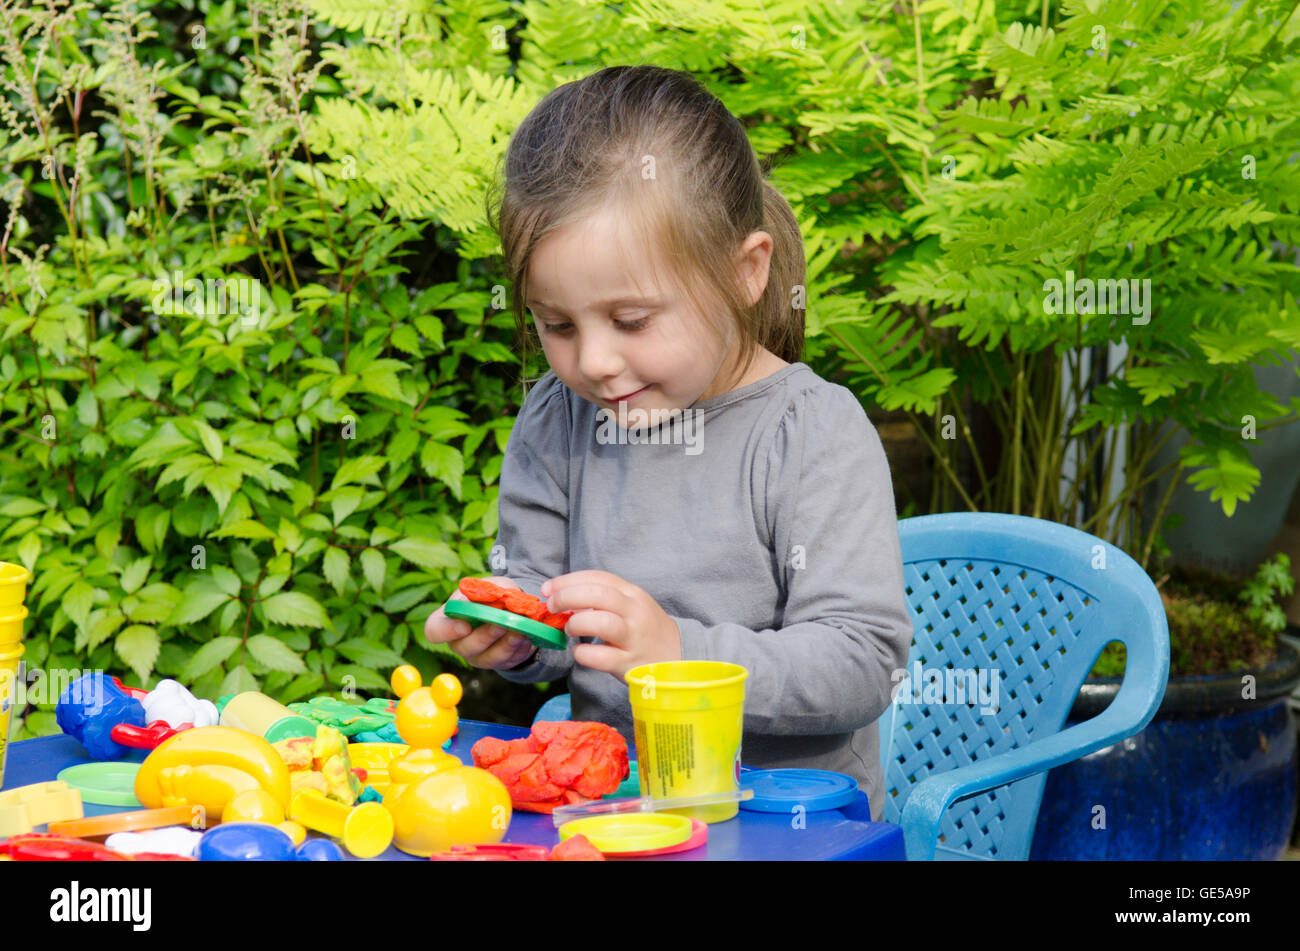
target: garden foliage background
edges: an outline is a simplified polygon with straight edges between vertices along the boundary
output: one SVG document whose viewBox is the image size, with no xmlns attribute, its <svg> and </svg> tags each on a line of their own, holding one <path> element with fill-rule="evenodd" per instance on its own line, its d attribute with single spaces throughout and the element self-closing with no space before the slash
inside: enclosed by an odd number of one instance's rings
<svg viewBox="0 0 1300 951">
<path fill-rule="evenodd" d="M 752 144 L 802 221 L 808 257 L 808 363 L 876 407 L 907 413 L 947 476 L 931 507 L 1015 511 L 1077 524 L 1148 560 L 1159 553 L 1161 514 L 1139 511 L 1160 420 L 1175 420 L 1193 435 L 1175 470 L 1232 510 L 1259 480 L 1241 441 L 1297 414 L 1255 386 L 1250 367 L 1300 348 L 1300 271 L 1280 253 L 1297 245 L 1300 1 L 1022 3 L 849 0 L 565 0 L 284 0 L 152 3 L 0 0 L 4 85 L 0 114 L 0 556 L 32 569 L 26 655 L 30 666 L 127 670 L 133 684 L 175 676 L 206 698 L 257 687 L 287 702 L 328 690 L 384 691 L 390 667 L 412 661 L 428 676 L 460 661 L 423 641 L 422 624 L 465 573 L 488 573 L 501 457 L 523 394 L 518 349 L 484 202 L 512 129 L 548 90 L 607 65 L 646 62 L 693 71 L 745 122 Z M 1151 320 L 1046 313 L 1044 281 L 1074 275 L 1152 281 Z M 464 715 L 526 722 L 544 694 L 471 674 Z M 261 300 L 214 304 L 185 281 L 256 281 Z M 992 463 L 975 449 L 968 417 L 977 407 L 995 422 L 1005 444 Z M 50 702 L 27 708 L 26 733 L 55 732 Z M 1121 342 L 1123 364 L 1098 373 L 1089 357 Z M 1130 466 L 1115 470 L 1116 440 L 1123 440 Z"/>
</svg>

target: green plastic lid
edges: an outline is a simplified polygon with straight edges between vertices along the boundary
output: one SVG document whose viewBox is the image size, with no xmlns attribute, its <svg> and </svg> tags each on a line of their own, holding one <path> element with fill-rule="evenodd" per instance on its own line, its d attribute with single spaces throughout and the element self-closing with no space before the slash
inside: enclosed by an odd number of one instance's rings
<svg viewBox="0 0 1300 951">
<path fill-rule="evenodd" d="M 539 647 L 564 650 L 569 640 L 562 631 L 526 617 L 486 605 L 457 599 L 445 603 L 445 614 L 449 617 L 499 625 L 523 635 Z"/>
<path fill-rule="evenodd" d="M 140 766 L 138 762 L 87 762 L 66 768 L 59 772 L 56 778 L 64 782 L 71 788 L 79 790 L 85 803 L 113 806 L 143 806 L 134 793 L 135 778 Z"/>
</svg>

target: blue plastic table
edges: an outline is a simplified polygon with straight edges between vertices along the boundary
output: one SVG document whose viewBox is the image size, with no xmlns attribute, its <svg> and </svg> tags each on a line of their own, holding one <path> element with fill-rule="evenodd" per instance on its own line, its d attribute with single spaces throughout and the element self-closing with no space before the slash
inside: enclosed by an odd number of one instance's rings
<svg viewBox="0 0 1300 951">
<path fill-rule="evenodd" d="M 709 825 L 707 845 L 690 851 L 643 860 L 905 860 L 904 844 L 901 826 L 871 821 L 867 798 L 860 791 L 855 802 L 841 809 L 807 813 L 801 820 L 804 828 L 794 828 L 791 815 L 742 811 L 734 820 Z M 55 779 L 61 769 L 91 760 L 73 737 L 59 735 L 11 744 L 4 776 L 4 789 Z M 470 747 L 486 735 L 508 740 L 526 736 L 529 729 L 462 719 L 448 751 L 471 765 Z M 515 811 L 504 841 L 552 846 L 559 841 L 551 816 Z M 86 803 L 85 815 L 102 815 L 127 809 Z M 416 858 L 392 847 L 375 860 L 412 860 Z M 127 759 L 140 762 L 147 751 L 135 751 Z"/>
</svg>

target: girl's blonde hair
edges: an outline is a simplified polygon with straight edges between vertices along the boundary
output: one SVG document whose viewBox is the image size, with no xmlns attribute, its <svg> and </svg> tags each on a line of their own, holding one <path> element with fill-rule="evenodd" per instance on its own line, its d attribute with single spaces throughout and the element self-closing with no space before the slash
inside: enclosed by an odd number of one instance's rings
<svg viewBox="0 0 1300 951">
<path fill-rule="evenodd" d="M 488 218 L 500 237 L 505 265 L 514 290 L 511 306 L 525 363 L 534 331 L 526 313 L 528 266 L 538 243 L 554 230 L 583 221 L 599 209 L 611 207 L 663 265 L 721 341 L 736 332 L 740 344 L 729 388 L 750 370 L 756 342 L 789 363 L 800 361 L 803 347 L 805 258 L 801 233 L 789 203 L 766 179 L 741 122 L 707 89 L 686 72 L 646 65 L 607 67 L 580 80 L 564 84 L 546 95 L 516 129 L 504 158 L 504 187 L 499 173 L 488 194 Z M 773 247 L 767 285 L 757 303 L 750 304 L 737 257 L 743 239 L 759 229 L 772 235 Z"/>
</svg>

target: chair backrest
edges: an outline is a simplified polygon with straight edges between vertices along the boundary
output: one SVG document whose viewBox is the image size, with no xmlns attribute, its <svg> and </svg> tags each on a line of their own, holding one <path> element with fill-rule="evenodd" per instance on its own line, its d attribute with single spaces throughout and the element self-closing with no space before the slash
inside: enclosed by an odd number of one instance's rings
<svg viewBox="0 0 1300 951">
<path fill-rule="evenodd" d="M 925 777 L 989 758 L 1059 731 L 1100 652 L 1112 640 L 1125 643 L 1127 668 L 1120 694 L 1111 705 L 1134 712 L 1134 733 L 1148 721 L 1162 697 L 1168 670 L 1167 628 L 1158 592 L 1142 568 L 1124 552 L 1089 534 L 1046 520 L 999 513 L 952 513 L 899 520 L 906 597 L 915 624 L 906 678 L 896 685 L 896 699 L 879 722 L 885 787 L 884 820 L 897 823 L 912 786 Z M 1042 773 L 955 802 L 944 814 L 936 858 L 1027 859 L 1047 772 Z"/>
</svg>

